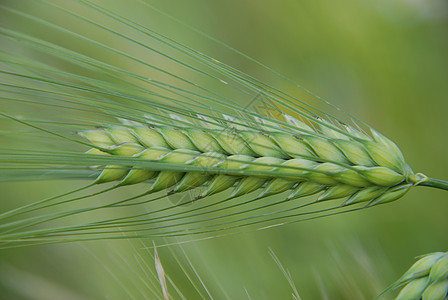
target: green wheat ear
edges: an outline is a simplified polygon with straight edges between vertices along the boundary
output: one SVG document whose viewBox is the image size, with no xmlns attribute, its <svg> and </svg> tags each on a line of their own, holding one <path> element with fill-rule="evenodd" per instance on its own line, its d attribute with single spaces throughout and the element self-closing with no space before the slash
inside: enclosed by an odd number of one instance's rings
<svg viewBox="0 0 448 300">
<path fill-rule="evenodd" d="M 70 29 L 55 20 L 0 4 L 3 13 L 46 28 L 95 50 L 88 54 L 73 50 L 73 44 L 36 37 L 14 27 L 1 26 L 1 98 L 10 104 L 0 115 L 12 129 L 6 134 L 17 137 L 18 130 L 30 129 L 22 136 L 39 134 L 34 143 L 15 144 L 12 137 L 1 149 L 1 162 L 7 166 L 0 176 L 3 180 L 56 179 L 87 179 L 88 185 L 72 192 L 46 199 L 0 214 L 0 241 L 5 246 L 31 243 L 110 238 L 180 236 L 265 228 L 362 209 L 396 200 L 415 186 L 428 186 L 448 190 L 448 183 L 412 171 L 396 144 L 367 125 L 258 62 L 244 55 L 249 61 L 314 96 L 319 102 L 315 106 L 192 48 L 87 0 L 74 0 L 80 7 L 102 17 L 97 19 L 80 14 L 62 4 L 39 0 L 42 6 L 59 15 L 62 21 L 66 15 L 77 24 Z M 120 190 L 136 192 L 124 199 L 103 202 L 94 196 Z M 81 219 L 92 212 L 113 210 L 116 217 L 95 216 L 91 219 Z M 99 37 L 94 40 L 77 29 L 86 26 Z M 157 58 L 142 59 L 134 48 Z M 137 184 L 145 190 L 139 195 L 131 185 Z M 47 146 L 38 143 L 49 137 L 53 138 Z M 192 192 L 179 202 L 171 199 Z M 109 186 L 98 192 L 100 183 Z M 191 208 L 181 207 L 191 202 Z M 138 1 L 147 10 L 148 5 Z M 85 193 L 76 197 L 72 193 Z"/>
<path fill-rule="evenodd" d="M 395 299 L 398 300 L 419 299 L 426 300 L 443 300 L 448 298 L 448 253 L 440 252 L 425 255 L 421 257 L 387 290 L 383 294 L 392 289 L 401 289 L 398 295 Z"/>
<path fill-rule="evenodd" d="M 106 127 L 102 129 L 79 132 L 98 148 L 89 149 L 88 154 L 127 156 L 156 163 L 151 169 L 143 169 L 139 167 L 120 168 L 116 166 L 106 166 L 94 183 L 102 183 L 119 180 L 118 186 L 128 185 L 149 181 L 148 195 L 166 188 L 172 194 L 203 186 L 206 188 L 196 199 L 202 198 L 231 188 L 232 192 L 229 197 L 236 197 L 261 189 L 257 197 L 259 198 L 290 191 L 285 197 L 289 199 L 320 193 L 318 201 L 346 198 L 342 206 L 363 202 L 375 205 L 393 201 L 403 196 L 413 186 L 428 181 L 427 177 L 420 174 L 416 175 L 406 163 L 398 147 L 392 142 L 377 132 L 372 130 L 373 138 L 369 138 L 353 128 L 343 127 L 340 132 L 322 125 L 320 130 L 314 130 L 304 123 L 287 115 L 286 119 L 297 128 L 287 128 L 279 125 L 268 130 L 254 127 L 240 130 L 236 129 L 229 130 L 228 125 L 212 129 L 185 126 L 181 127 L 158 126 L 154 124 L 125 127 Z M 169 171 L 162 170 L 166 165 L 171 167 Z M 186 165 L 192 168 L 185 170 Z M 100 151 L 105 148 L 107 152 Z"/>
<path fill-rule="evenodd" d="M 74 27 L 58 23 L 57 19 L 14 8 L 14 4 L 0 4 L 1 15 L 23 19 L 27 26 L 0 25 L 0 96 L 5 106 L 0 111 L 1 133 L 8 137 L 0 145 L 1 180 L 83 179 L 87 186 L 0 213 L 0 248 L 37 244 L 104 239 L 176 237 L 197 235 L 216 236 L 250 230 L 256 230 L 363 209 L 397 200 L 417 186 L 426 186 L 448 190 L 448 183 L 414 172 L 395 143 L 366 124 L 249 57 L 224 45 L 257 66 L 313 96 L 318 103 L 314 106 L 286 92 L 147 27 L 88 0 L 58 1 L 35 0 L 61 20 L 72 20 Z M 448 253 L 433 253 L 420 258 L 390 289 L 401 289 L 396 299 L 446 300 L 448 296 Z M 25 30 L 37 25 L 56 33 L 60 40 L 40 38 Z M 166 287 L 164 269 L 159 266 L 159 277 L 165 293 Z M 120 199 L 95 197 L 112 193 Z M 135 0 L 144 9 L 152 8 L 143 1 Z M 92 35 L 79 31 L 77 27 L 92 30 Z M 80 52 L 82 45 L 93 51 Z M 83 15 L 76 11 L 90 12 Z"/>
</svg>

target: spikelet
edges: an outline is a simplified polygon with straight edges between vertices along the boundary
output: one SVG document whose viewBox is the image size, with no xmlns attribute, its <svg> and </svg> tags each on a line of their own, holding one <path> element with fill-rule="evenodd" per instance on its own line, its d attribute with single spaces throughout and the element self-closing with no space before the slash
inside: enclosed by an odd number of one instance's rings
<svg viewBox="0 0 448 300">
<path fill-rule="evenodd" d="M 225 114 L 224 119 L 230 123 L 225 126 L 207 125 L 212 123 L 208 117 L 198 116 L 198 125 L 174 115 L 169 115 L 173 120 L 173 126 L 158 124 L 154 122 L 149 126 L 140 125 L 111 127 L 79 132 L 99 149 L 88 150 L 88 153 L 133 157 L 155 163 L 151 169 L 129 166 L 105 166 L 95 183 L 119 181 L 119 185 L 128 185 L 148 181 L 149 185 L 148 194 L 166 189 L 172 194 L 205 185 L 205 190 L 196 198 L 202 198 L 231 188 L 231 197 L 237 197 L 261 189 L 257 197 L 264 197 L 289 191 L 287 200 L 321 192 L 318 201 L 346 198 L 341 205 L 349 205 L 369 201 L 368 205 L 375 205 L 393 201 L 405 195 L 418 178 L 406 163 L 401 152 L 395 144 L 374 130 L 371 137 L 345 124 L 337 127 L 322 119 L 317 119 L 320 125 L 315 129 L 289 115 L 285 115 L 284 127 L 260 118 L 256 119 L 257 126 L 252 126 Z M 182 126 L 177 126 L 177 121 L 181 121 Z M 162 168 L 169 165 L 169 171 Z M 214 120 L 213 124 L 220 124 Z M 108 152 L 99 151 L 100 148 Z"/>
</svg>

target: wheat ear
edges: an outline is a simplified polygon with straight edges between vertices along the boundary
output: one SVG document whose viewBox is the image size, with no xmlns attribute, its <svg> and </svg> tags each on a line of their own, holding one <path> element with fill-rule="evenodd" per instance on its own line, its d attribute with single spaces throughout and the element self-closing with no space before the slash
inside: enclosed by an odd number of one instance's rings
<svg viewBox="0 0 448 300">
<path fill-rule="evenodd" d="M 87 232 L 101 236 L 117 234 L 123 237 L 122 225 L 145 233 L 132 235 L 129 228 L 126 237 L 153 236 L 162 229 L 164 235 L 186 235 L 240 228 L 269 222 L 274 226 L 345 212 L 395 200 L 406 193 L 412 186 L 423 185 L 448 189 L 448 183 L 413 173 L 395 144 L 374 130 L 368 135 L 359 126 L 366 129 L 366 124 L 255 60 L 243 55 L 253 63 L 318 100 L 318 104 L 312 105 L 291 93 L 282 90 L 144 26 L 135 23 L 89 1 L 75 1 L 138 34 L 143 40 L 134 39 L 133 35 L 115 30 L 106 23 L 98 22 L 61 5 L 40 0 L 59 12 L 108 35 L 157 56 L 155 62 L 144 59 L 134 52 L 114 47 L 107 41 L 92 39 L 46 18 L 38 17 L 5 5 L 1 7 L 13 15 L 25 18 L 91 45 L 140 68 L 135 71 L 104 57 L 85 55 L 66 45 L 45 41 L 17 30 L 2 28 L 3 38 L 11 43 L 2 54 L 3 62 L 7 67 L 2 72 L 9 101 L 51 107 L 49 119 L 34 120 L 32 111 L 25 111 L 26 118 L 14 117 L 14 113 L 0 112 L 0 116 L 71 143 L 62 151 L 50 151 L 37 145 L 19 152 L 5 147 L 1 162 L 10 165 L 1 175 L 8 180 L 30 178 L 94 178 L 98 172 L 86 170 L 86 166 L 105 165 L 94 184 L 119 181 L 117 187 L 143 182 L 149 183 L 146 194 L 164 190 L 174 194 L 196 187 L 203 189 L 197 198 L 232 189 L 230 199 L 262 188 L 261 193 L 249 201 L 226 202 L 227 206 L 209 210 L 209 206 L 222 204 L 226 200 L 197 203 L 191 210 L 175 211 L 177 204 L 159 209 L 145 204 L 161 200 L 165 206 L 165 194 L 136 201 L 143 194 L 115 202 L 100 203 L 100 198 L 91 208 L 83 205 L 76 209 L 65 209 L 66 205 L 110 191 L 115 187 L 72 199 L 59 199 L 83 189 L 50 198 L 0 214 L 0 220 L 59 206 L 59 211 L 32 216 L 0 225 L 4 243 L 42 238 L 53 241 L 68 233 L 73 237 Z M 20 231 L 33 226 L 67 217 L 112 207 L 125 215 L 120 218 L 83 222 L 76 226 Z M 307 205 L 287 200 L 321 192 L 316 202 L 346 197 L 339 212 L 328 212 L 341 206 L 289 214 Z M 34 56 L 22 55 L 21 47 L 39 51 L 56 59 L 39 61 Z M 292 207 L 234 219 L 233 217 L 283 204 Z M 101 129 L 80 132 L 92 142 L 81 141 L 71 135 L 73 131 L 100 125 Z M 288 193 L 283 200 L 254 203 L 257 199 L 283 192 Z M 121 206 L 142 205 L 149 212 L 130 214 Z M 171 116 L 179 122 L 166 121 L 157 113 L 164 114 L 165 120 L 172 112 L 194 121 L 186 122 Z M 125 126 L 111 127 L 103 124 L 116 124 L 116 118 L 131 120 Z M 78 72 L 59 63 L 60 60 L 79 67 L 84 72 Z M 80 147 L 91 146 L 87 154 L 81 153 L 84 148 L 71 149 L 74 141 Z M 283 112 L 293 115 L 303 122 L 286 115 L 282 122 L 279 115 Z M 158 122 L 145 121 L 145 114 L 151 114 Z M 56 115 L 67 109 L 64 123 Z M 230 220 L 216 224 L 208 224 L 222 218 Z M 176 224 L 161 225 L 162 221 L 176 221 Z M 340 123 L 340 114 L 351 126 Z M 237 212 L 221 213 L 225 208 Z M 196 112 L 208 116 L 195 116 Z M 200 214 L 208 217 L 196 219 Z M 219 117 L 223 113 L 233 115 Z M 362 205 L 345 207 L 357 203 Z"/>
<path fill-rule="evenodd" d="M 394 283 L 388 290 L 392 289 L 403 288 L 395 299 L 398 300 L 418 299 L 427 300 L 443 300 L 448 298 L 448 253 L 438 252 L 423 256 L 409 268 L 401 278 Z"/>
<path fill-rule="evenodd" d="M 162 125 L 117 127 L 106 127 L 101 129 L 79 132 L 97 147 L 87 151 L 91 154 L 129 156 L 155 163 L 150 168 L 114 166 L 106 166 L 95 182 L 100 183 L 115 181 L 120 181 L 119 185 L 128 185 L 148 181 L 152 182 L 146 193 L 151 193 L 166 189 L 172 194 L 205 185 L 205 190 L 197 198 L 205 197 L 232 188 L 231 197 L 243 195 L 261 188 L 258 198 L 290 191 L 286 198 L 294 198 L 320 193 L 319 201 L 341 198 L 347 198 L 342 205 L 371 201 L 370 205 L 385 203 L 398 199 L 408 192 L 411 187 L 426 179 L 424 175 L 414 173 L 404 160 L 402 153 L 394 143 L 373 129 L 371 137 L 352 127 L 340 126 L 343 131 L 339 132 L 330 127 L 323 125 L 317 130 L 290 116 L 285 116 L 285 124 L 294 125 L 295 131 L 289 127 L 287 131 L 281 126 L 274 127 L 269 130 L 238 129 L 221 126 L 198 129 L 192 125 L 180 127 Z"/>
</svg>

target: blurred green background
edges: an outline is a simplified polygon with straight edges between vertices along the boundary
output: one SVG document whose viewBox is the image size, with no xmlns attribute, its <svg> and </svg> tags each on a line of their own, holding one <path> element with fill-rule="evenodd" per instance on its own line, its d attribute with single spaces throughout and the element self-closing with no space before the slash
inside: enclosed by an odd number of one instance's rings
<svg viewBox="0 0 448 300">
<path fill-rule="evenodd" d="M 292 0 L 160 1 L 150 2 L 177 19 L 191 25 L 271 67 L 362 120 L 396 142 L 414 170 L 435 178 L 448 179 L 447 133 L 448 93 L 448 5 L 446 1 L 392 0 L 347 0 L 333 1 L 325 0 L 303 1 Z M 446 192 L 421 187 L 415 189 L 397 202 L 363 211 L 255 232 L 199 241 L 191 241 L 180 246 L 157 248 L 164 269 L 187 299 L 293 299 L 293 290 L 270 253 L 274 253 L 289 274 L 302 299 L 371 299 L 399 277 L 413 262 L 415 256 L 431 252 L 448 250 L 448 206 Z M 64 244 L 0 250 L 0 299 L 155 299 L 152 290 L 162 296 L 157 278 L 149 274 L 154 268 L 152 242 L 123 240 Z M 118 11 L 138 22 L 149 26 L 250 74 L 257 75 L 259 68 L 239 56 L 187 29 L 130 1 L 97 1 L 102 5 Z M 8 183 L 0 183 L 1 197 L 0 207 L 9 207 L 34 201 L 79 186 L 79 182 Z M 15 28 L 26 27 L 24 23 L 9 17 L 1 22 Z M 287 90 L 290 86 L 277 77 L 272 83 Z M 42 16 L 46 13 L 40 6 L 33 7 L 25 1 L 27 10 L 37 9 Z M 169 284 L 168 289 L 176 300 L 175 288 Z M 194 271 L 199 274 L 206 288 L 202 287 Z M 38 29 L 25 28 L 42 36 Z M 155 240 L 156 245 L 164 244 L 165 240 Z M 20 7 L 21 0 L 13 4 Z"/>
</svg>

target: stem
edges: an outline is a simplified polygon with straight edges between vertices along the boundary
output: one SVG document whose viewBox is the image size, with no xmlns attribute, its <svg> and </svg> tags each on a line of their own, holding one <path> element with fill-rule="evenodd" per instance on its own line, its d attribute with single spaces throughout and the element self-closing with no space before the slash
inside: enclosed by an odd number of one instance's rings
<svg viewBox="0 0 448 300">
<path fill-rule="evenodd" d="M 427 179 L 416 185 L 432 187 L 448 191 L 448 181 L 438 180 L 440 179 L 427 178 Z"/>
</svg>

